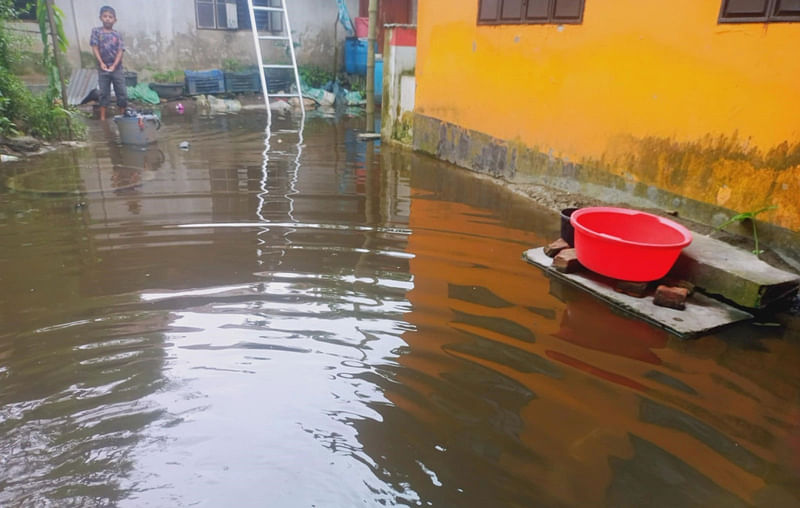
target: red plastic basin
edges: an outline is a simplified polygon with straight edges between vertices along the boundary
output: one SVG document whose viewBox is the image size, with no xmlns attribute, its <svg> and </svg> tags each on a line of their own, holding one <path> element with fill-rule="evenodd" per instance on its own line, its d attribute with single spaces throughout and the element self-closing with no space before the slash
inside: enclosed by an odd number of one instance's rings
<svg viewBox="0 0 800 508">
<path fill-rule="evenodd" d="M 574 245 L 578 259 L 583 266 L 597 273 L 616 279 L 641 282 L 656 280 L 665 276 L 674 264 L 683 248 L 689 245 L 692 240 L 691 232 L 680 224 L 656 215 L 631 209 L 608 207 L 590 207 L 577 210 L 569 217 L 574 229 Z"/>
</svg>

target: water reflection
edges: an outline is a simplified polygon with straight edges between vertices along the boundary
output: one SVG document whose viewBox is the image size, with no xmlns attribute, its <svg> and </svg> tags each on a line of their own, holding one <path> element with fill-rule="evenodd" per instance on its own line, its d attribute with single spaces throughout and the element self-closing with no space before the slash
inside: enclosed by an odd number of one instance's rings
<svg viewBox="0 0 800 508">
<path fill-rule="evenodd" d="M 295 118 L 276 119 L 265 144 L 264 115 L 247 113 L 220 117 L 166 116 L 160 142 L 144 149 L 123 147 L 97 123 L 91 148 L 0 168 L 13 190 L 0 192 L 0 409 L 0 505 L 205 505 L 276 506 L 423 505 L 436 506 L 794 506 L 800 498 L 797 457 L 800 428 L 800 346 L 782 329 L 740 328 L 687 343 L 621 314 L 522 262 L 520 253 L 553 237 L 558 224 L 550 212 L 535 210 L 490 184 L 416 154 L 360 141 L 355 134 L 364 120 L 309 118 L 300 133 Z"/>
</svg>

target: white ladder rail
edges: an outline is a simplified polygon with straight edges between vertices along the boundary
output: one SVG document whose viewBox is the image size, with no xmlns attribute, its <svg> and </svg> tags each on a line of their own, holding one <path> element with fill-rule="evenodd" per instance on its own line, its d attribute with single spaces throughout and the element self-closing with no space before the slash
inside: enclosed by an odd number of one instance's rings
<svg viewBox="0 0 800 508">
<path fill-rule="evenodd" d="M 297 97 L 302 117 L 301 124 L 304 122 L 305 112 L 302 90 L 292 36 L 291 26 L 286 5 L 286 0 L 278 0 L 281 7 L 265 6 L 253 6 L 253 0 L 248 0 L 248 7 L 256 54 L 258 61 L 260 82 L 270 124 L 272 115 L 269 101 L 269 97 Z M 270 94 L 267 83 L 266 72 L 268 68 L 292 69 L 294 76 L 297 94 L 284 93 Z M 288 43 L 291 64 L 265 64 L 260 44 L 261 40 L 282 40 Z M 256 22 L 255 11 L 270 12 L 281 12 L 286 35 L 260 35 Z"/>
</svg>

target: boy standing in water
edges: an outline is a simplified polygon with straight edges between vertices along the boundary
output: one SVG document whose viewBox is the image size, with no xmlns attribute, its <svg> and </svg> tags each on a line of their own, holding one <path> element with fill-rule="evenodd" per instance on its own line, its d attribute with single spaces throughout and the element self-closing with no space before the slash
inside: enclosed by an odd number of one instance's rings
<svg viewBox="0 0 800 508">
<path fill-rule="evenodd" d="M 117 106 L 121 109 L 127 108 L 127 95 L 122 60 L 124 45 L 120 34 L 112 28 L 117 20 L 115 10 L 109 6 L 103 6 L 100 10 L 100 19 L 103 26 L 93 28 L 91 33 L 90 44 L 98 64 L 98 82 L 100 90 L 100 120 L 106 120 L 106 108 L 110 102 L 110 89 L 112 82 L 117 100 Z"/>
</svg>

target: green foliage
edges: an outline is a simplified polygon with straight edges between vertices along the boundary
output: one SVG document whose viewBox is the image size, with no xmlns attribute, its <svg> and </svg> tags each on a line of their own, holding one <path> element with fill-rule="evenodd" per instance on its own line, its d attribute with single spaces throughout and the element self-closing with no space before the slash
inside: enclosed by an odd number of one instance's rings
<svg viewBox="0 0 800 508">
<path fill-rule="evenodd" d="M 350 76 L 346 83 L 347 83 L 352 91 L 356 91 L 364 95 L 366 94 L 366 80 L 365 76 Z"/>
<path fill-rule="evenodd" d="M 752 225 L 752 229 L 754 241 L 754 250 L 752 251 L 756 256 L 760 255 L 764 251 L 759 249 L 759 242 L 757 232 L 755 219 L 758 214 L 768 211 L 776 209 L 778 205 L 772 205 L 753 211 L 739 213 L 715 228 L 715 232 L 721 230 L 725 227 L 735 222 L 739 222 L 750 221 Z"/>
<path fill-rule="evenodd" d="M 25 118 L 25 113 L 27 109 L 27 104 L 30 99 L 31 95 L 21 81 L 5 67 L 0 65 L 0 90 L 3 96 L 0 102 L 0 136 L 16 135 L 19 131 L 18 121 Z"/>
<path fill-rule="evenodd" d="M 185 76 L 183 70 L 169 70 L 167 71 L 162 71 L 152 74 L 152 81 L 159 83 L 172 83 L 183 82 Z"/>
<path fill-rule="evenodd" d="M 55 98 L 58 93 L 58 85 L 54 86 L 52 79 L 48 92 L 39 96 L 34 96 L 17 75 L 13 72 L 11 66 L 20 60 L 19 49 L 10 43 L 11 39 L 5 27 L 5 21 L 14 17 L 16 13 L 10 0 L 0 0 L 0 135 L 9 136 L 25 133 L 49 140 L 62 139 L 83 135 L 86 127 L 79 122 L 72 122 L 72 113 L 56 103 Z M 47 61 L 51 72 L 54 67 L 51 56 Z M 59 45 L 59 49 L 64 48 L 67 40 L 63 38 Z M 58 75 L 53 73 L 57 83 Z M 50 53 L 44 55 L 49 57 Z"/>
<path fill-rule="evenodd" d="M 57 139 L 67 139 L 71 137 L 83 137 L 85 127 L 82 123 L 73 121 L 73 114 L 68 110 L 58 105 L 54 105 L 52 99 L 46 95 L 33 96 L 30 105 L 29 116 L 27 124 L 28 132 L 32 135 L 44 139 L 52 140 Z M 79 132 L 74 132 L 77 126 L 79 126 Z"/>
<path fill-rule="evenodd" d="M 17 12 L 15 6 L 15 2 L 11 0 L 0 0 L 0 19 L 4 20 L 16 18 Z"/>
<path fill-rule="evenodd" d="M 0 135 L 4 136 L 9 135 L 14 136 L 19 133 L 16 128 L 16 126 L 10 119 L 7 114 L 7 111 L 10 105 L 11 101 L 9 98 L 2 96 L 2 92 L 0 90 Z"/>
<path fill-rule="evenodd" d="M 12 0 L 8 2 L 4 2 L 13 9 L 13 17 L 18 17 L 21 19 L 35 19 L 36 0 Z M 5 17 L 4 13 L 0 13 L 0 16 Z"/>
<path fill-rule="evenodd" d="M 229 72 L 242 72 L 248 68 L 243 63 L 236 59 L 225 58 L 222 62 L 222 70 Z"/>
<path fill-rule="evenodd" d="M 298 71 L 301 81 L 310 87 L 319 88 L 333 80 L 333 74 L 317 66 L 298 66 Z"/>
<path fill-rule="evenodd" d="M 43 48 L 42 59 L 44 68 L 48 76 L 49 86 L 49 95 L 54 97 L 60 92 L 60 83 L 58 69 L 50 45 L 50 26 L 47 6 L 45 0 L 37 0 L 37 5 L 36 12 Z M 63 26 L 63 11 L 59 8 L 53 5 L 53 23 L 55 30 L 57 51 L 61 53 L 66 53 L 68 43 Z"/>
<path fill-rule="evenodd" d="M 5 21 L 15 17 L 15 12 L 13 8 L 13 5 L 10 0 L 0 0 L 0 65 L 7 68 L 11 65 L 13 58 L 13 53 L 9 34 L 5 27 Z"/>
<path fill-rule="evenodd" d="M 17 76 L 0 66 L 0 89 L 2 93 L 0 100 L 0 135 L 7 136 L 13 136 L 23 132 L 46 140 L 67 139 L 71 137 L 82 138 L 85 133 L 85 126 L 73 118 L 73 113 L 55 103 L 51 94 L 47 93 L 35 97 L 27 88 Z"/>
<path fill-rule="evenodd" d="M 49 54 L 50 32 L 50 27 L 47 10 L 46 0 L 38 0 L 36 13 L 39 26 L 41 39 L 44 46 L 44 52 Z M 66 37 L 63 26 L 63 21 L 64 12 L 58 7 L 53 4 L 54 23 L 56 31 L 56 43 L 59 51 L 63 53 L 67 51 L 68 45 L 68 40 Z"/>
</svg>

